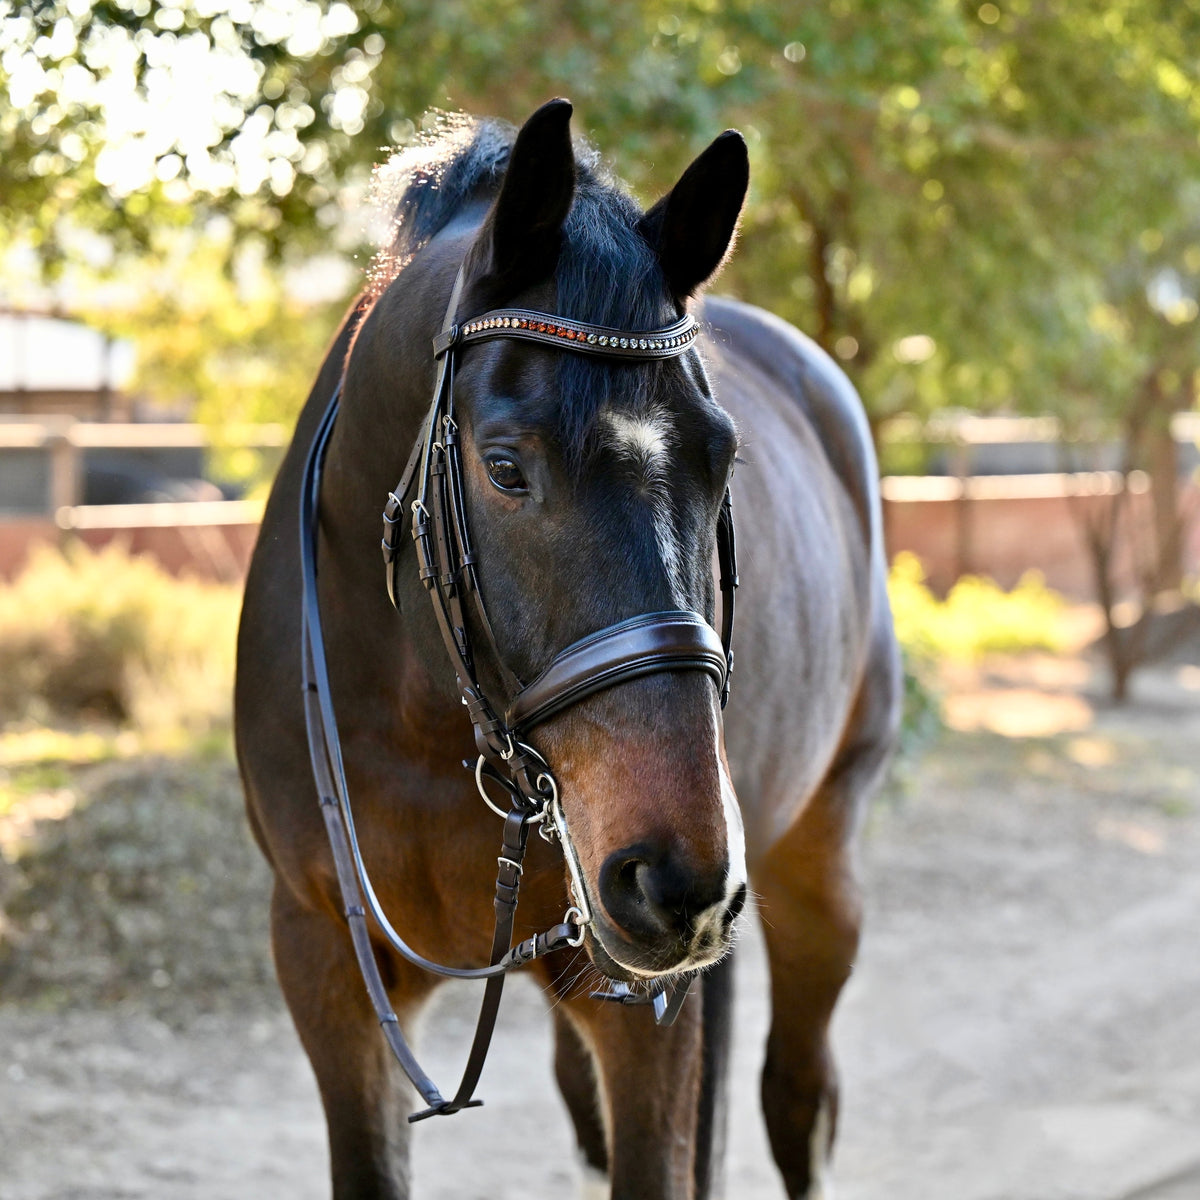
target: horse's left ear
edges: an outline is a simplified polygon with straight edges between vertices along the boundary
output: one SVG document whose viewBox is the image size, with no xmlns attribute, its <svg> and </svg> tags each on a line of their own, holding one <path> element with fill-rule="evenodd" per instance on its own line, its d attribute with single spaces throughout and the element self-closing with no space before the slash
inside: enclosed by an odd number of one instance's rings
<svg viewBox="0 0 1200 1200">
<path fill-rule="evenodd" d="M 746 144 L 740 132 L 730 129 L 719 135 L 688 168 L 670 193 L 651 208 L 639 223 L 642 234 L 659 256 L 670 292 L 680 301 L 685 300 L 718 270 L 730 247 L 748 187 L 749 165 Z"/>
<path fill-rule="evenodd" d="M 563 99 L 554 99 L 539 107 L 522 126 L 513 145 L 501 190 L 479 238 L 488 250 L 487 280 L 497 296 L 509 295 L 551 275 L 558 258 L 562 226 L 572 203 L 575 185 L 575 163 L 569 128 L 573 105 Z"/>
</svg>

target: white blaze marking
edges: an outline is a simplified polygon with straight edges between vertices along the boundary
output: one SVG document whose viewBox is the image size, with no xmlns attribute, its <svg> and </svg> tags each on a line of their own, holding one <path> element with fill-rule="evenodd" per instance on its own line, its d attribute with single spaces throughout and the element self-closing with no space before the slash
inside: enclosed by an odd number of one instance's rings
<svg viewBox="0 0 1200 1200">
<path fill-rule="evenodd" d="M 723 810 L 726 826 L 729 865 L 727 877 L 727 902 L 731 901 L 738 889 L 747 883 L 748 875 L 746 864 L 744 822 L 740 806 L 724 763 L 718 758 Z"/>
<path fill-rule="evenodd" d="M 748 874 L 746 862 L 744 821 L 734 788 L 720 751 L 720 717 L 716 723 L 715 746 L 727 843 L 727 859 L 726 892 L 724 901 L 713 907 L 711 917 L 707 915 L 696 923 L 698 930 L 702 928 L 705 921 L 721 922 L 737 891 L 748 882 Z"/>
<path fill-rule="evenodd" d="M 673 435 L 667 414 L 660 409 L 653 409 L 647 413 L 637 417 L 609 410 L 604 411 L 603 418 L 608 427 L 612 446 L 619 455 L 631 461 L 640 473 L 642 490 L 650 502 L 655 536 L 674 602 L 680 607 L 685 607 L 685 590 L 683 584 L 682 554 L 675 536 L 670 501 L 666 486 L 670 463 L 669 450 Z"/>
<path fill-rule="evenodd" d="M 696 917 L 694 947 L 704 947 L 693 962 L 694 966 L 707 965 L 716 959 L 712 951 L 718 948 L 724 950 L 721 934 L 726 915 L 736 893 L 747 884 L 748 873 L 746 864 L 744 822 L 732 783 L 720 754 L 720 737 L 718 731 L 715 741 L 722 809 L 726 828 L 727 862 L 724 898 Z M 675 969 L 689 969 L 684 966 Z"/>
<path fill-rule="evenodd" d="M 609 427 L 613 443 L 618 452 L 634 459 L 641 468 L 648 484 L 658 482 L 665 472 L 667 452 L 671 437 L 671 430 L 665 414 L 660 410 L 653 410 L 645 416 L 636 417 L 610 410 L 605 411 L 604 418 Z"/>
</svg>

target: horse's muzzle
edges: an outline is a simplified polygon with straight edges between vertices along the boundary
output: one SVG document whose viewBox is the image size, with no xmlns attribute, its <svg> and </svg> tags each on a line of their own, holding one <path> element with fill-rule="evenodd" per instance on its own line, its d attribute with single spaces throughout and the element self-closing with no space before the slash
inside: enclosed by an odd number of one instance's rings
<svg viewBox="0 0 1200 1200">
<path fill-rule="evenodd" d="M 720 959 L 730 949 L 733 923 L 745 904 L 746 884 L 732 885 L 726 867 L 705 873 L 689 869 L 669 852 L 643 843 L 611 853 L 602 865 L 598 882 L 598 904 L 593 907 L 593 955 L 602 969 L 618 966 L 636 978 L 700 969 Z"/>
</svg>

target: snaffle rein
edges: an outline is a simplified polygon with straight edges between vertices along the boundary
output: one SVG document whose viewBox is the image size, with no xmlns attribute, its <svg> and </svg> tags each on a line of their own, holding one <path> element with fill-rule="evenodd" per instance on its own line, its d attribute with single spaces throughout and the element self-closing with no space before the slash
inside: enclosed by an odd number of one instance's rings
<svg viewBox="0 0 1200 1200">
<path fill-rule="evenodd" d="M 580 868 L 569 837 L 551 765 L 528 743 L 529 730 L 585 697 L 628 680 L 660 671 L 701 670 L 714 680 L 723 707 L 728 699 L 737 572 L 730 493 L 724 494 L 716 531 L 723 620 L 720 638 L 701 615 L 684 609 L 645 613 L 601 629 L 560 651 L 536 678 L 524 686 L 503 663 L 483 601 L 466 515 L 459 434 L 453 411 L 453 377 L 457 354 L 464 346 L 497 338 L 514 338 L 574 352 L 630 362 L 663 360 L 684 354 L 700 332 L 691 314 L 657 330 L 630 332 L 597 326 L 527 309 L 498 309 L 456 325 L 464 272 L 460 268 L 433 351 L 437 367 L 431 404 L 403 473 L 384 510 L 383 552 L 389 597 L 398 608 L 404 502 L 416 482 L 410 525 L 420 579 L 430 594 L 437 623 L 472 725 L 478 756 L 471 768 L 484 801 L 504 819 L 494 902 L 496 917 L 488 967 L 453 968 L 424 958 L 405 943 L 382 910 L 363 861 L 352 812 L 328 676 L 317 589 L 317 540 L 322 470 L 343 387 L 337 383 L 305 460 L 300 508 L 303 638 L 302 686 L 310 756 L 349 930 L 370 1000 L 394 1056 L 427 1105 L 410 1122 L 479 1105 L 473 1097 L 493 1033 L 506 972 L 558 950 L 581 946 L 591 917 Z M 470 1053 L 457 1092 L 447 1101 L 417 1062 L 394 1014 L 372 948 L 367 912 L 389 944 L 410 963 L 440 976 L 487 981 Z M 559 924 L 514 946 L 511 942 L 523 861 L 530 832 L 535 826 L 546 840 L 560 843 L 568 869 L 572 904 Z M 628 1003 L 653 1003 L 658 1023 L 673 1021 L 688 994 L 689 980 L 682 979 L 646 997 L 619 983 L 597 997 Z M 466 613 L 469 604 L 491 665 L 512 685 L 513 696 L 505 707 L 494 705 L 479 682 Z M 484 779 L 504 789 L 510 802 L 506 813 L 488 794 Z"/>
</svg>

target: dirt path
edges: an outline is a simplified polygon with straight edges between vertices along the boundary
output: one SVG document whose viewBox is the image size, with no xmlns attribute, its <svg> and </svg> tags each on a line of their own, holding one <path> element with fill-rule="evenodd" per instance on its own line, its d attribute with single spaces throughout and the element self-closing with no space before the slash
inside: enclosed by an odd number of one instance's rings
<svg viewBox="0 0 1200 1200">
<path fill-rule="evenodd" d="M 860 962 L 835 1026 L 846 1096 L 836 1175 L 842 1200 L 1197 1200 L 1200 1181 L 1200 693 L 1163 674 L 1129 714 L 1092 713 L 1075 733 L 1016 741 L 981 732 L 950 734 L 924 764 L 910 796 L 876 811 L 863 848 L 870 920 Z M 144 1197 L 217 1200 L 326 1196 L 324 1136 L 315 1090 L 284 1014 L 270 1007 L 198 1018 L 172 1029 L 139 1005 L 54 1015 L 11 1004 L 0 1008 L 0 1200 L 112 1200 Z M 514 987 L 481 1089 L 487 1108 L 420 1128 L 417 1144 L 418 1195 L 429 1200 L 561 1197 L 578 1192 L 566 1121 L 553 1090 L 541 1001 L 528 986 Z M 748 934 L 740 951 L 738 1027 L 727 1190 L 730 1200 L 780 1196 L 758 1117 L 757 1068 L 766 1025 L 763 960 L 757 935 Z M 467 1040 L 473 994 L 456 993 L 425 1039 L 437 1074 L 453 1074 Z M 496 1168 L 515 1144 L 531 1147 L 519 1173 Z"/>
</svg>

